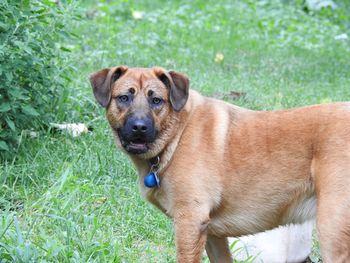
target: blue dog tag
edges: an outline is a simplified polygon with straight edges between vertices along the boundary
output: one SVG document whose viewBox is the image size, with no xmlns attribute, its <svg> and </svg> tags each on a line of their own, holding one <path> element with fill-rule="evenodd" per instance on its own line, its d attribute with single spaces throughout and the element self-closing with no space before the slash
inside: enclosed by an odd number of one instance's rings
<svg viewBox="0 0 350 263">
<path fill-rule="evenodd" d="M 152 188 L 156 186 L 160 187 L 160 181 L 156 173 L 154 172 L 150 172 L 146 177 L 145 175 L 144 181 L 144 185 L 147 187 Z"/>
</svg>

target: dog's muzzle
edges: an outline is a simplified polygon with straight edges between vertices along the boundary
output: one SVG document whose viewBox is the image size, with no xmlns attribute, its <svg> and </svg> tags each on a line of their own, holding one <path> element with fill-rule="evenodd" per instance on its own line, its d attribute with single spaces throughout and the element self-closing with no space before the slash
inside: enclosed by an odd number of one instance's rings
<svg viewBox="0 0 350 263">
<path fill-rule="evenodd" d="M 134 154 L 141 154 L 147 152 L 149 149 L 149 144 L 155 141 L 156 135 L 156 130 L 154 126 L 154 122 L 152 118 L 147 116 L 143 117 L 130 116 L 125 123 L 121 128 L 117 130 L 122 145 L 127 152 Z"/>
</svg>

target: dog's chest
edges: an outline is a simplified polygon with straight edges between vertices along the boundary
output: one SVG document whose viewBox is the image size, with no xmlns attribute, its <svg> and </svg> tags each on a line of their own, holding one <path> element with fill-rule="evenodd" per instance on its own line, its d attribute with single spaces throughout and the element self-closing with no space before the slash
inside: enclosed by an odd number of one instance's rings
<svg viewBox="0 0 350 263">
<path fill-rule="evenodd" d="M 220 213 L 220 215 L 212 217 L 209 225 L 208 226 L 208 233 L 219 236 L 239 236 L 255 232 L 259 232 L 265 229 L 272 228 L 267 222 L 263 222 L 266 216 L 252 211 L 242 210 L 235 213 L 226 212 L 228 213 Z"/>
<path fill-rule="evenodd" d="M 316 210 L 316 197 L 307 193 L 292 201 L 285 207 L 287 207 L 281 214 L 280 205 L 274 207 L 272 204 L 266 205 L 261 204 L 254 206 L 245 205 L 234 211 L 226 210 L 219 214 L 213 216 L 211 221 L 208 227 L 209 233 L 220 236 L 239 236 L 259 232 L 276 227 L 280 225 L 291 224 L 299 224 L 309 220 L 313 220 L 315 218 Z"/>
<path fill-rule="evenodd" d="M 149 188 L 144 185 L 144 184 L 140 183 L 139 187 L 140 189 L 141 195 L 148 201 L 154 205 L 168 216 L 172 217 L 172 211 L 173 211 L 172 207 L 172 203 L 167 193 L 167 186 L 165 182 L 163 181 L 160 187 Z"/>
</svg>

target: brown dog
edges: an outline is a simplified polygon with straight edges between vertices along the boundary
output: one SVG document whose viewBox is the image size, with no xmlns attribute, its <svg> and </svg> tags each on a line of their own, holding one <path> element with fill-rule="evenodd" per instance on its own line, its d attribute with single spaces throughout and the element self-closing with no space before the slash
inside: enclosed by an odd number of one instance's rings
<svg viewBox="0 0 350 263">
<path fill-rule="evenodd" d="M 232 262 L 226 237 L 256 233 L 288 223 L 299 223 L 312 218 L 317 214 L 317 224 L 324 262 L 350 262 L 350 103 L 319 105 L 288 110 L 261 112 L 244 109 L 218 100 L 204 97 L 189 88 L 189 79 L 182 74 L 156 67 L 149 69 L 120 67 L 104 69 L 91 75 L 90 79 L 96 99 L 106 109 L 107 117 L 114 134 L 116 144 L 128 154 L 137 168 L 140 179 L 140 188 L 143 196 L 174 220 L 178 262 L 199 262 L 205 247 L 211 262 Z"/>
</svg>

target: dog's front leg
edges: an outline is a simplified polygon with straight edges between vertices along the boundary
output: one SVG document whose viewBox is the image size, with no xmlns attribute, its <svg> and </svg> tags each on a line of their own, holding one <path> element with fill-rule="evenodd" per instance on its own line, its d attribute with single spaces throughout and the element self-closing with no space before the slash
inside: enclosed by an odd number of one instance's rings
<svg viewBox="0 0 350 263">
<path fill-rule="evenodd" d="M 206 242 L 207 235 L 206 231 L 209 220 L 209 213 L 205 214 L 201 213 L 195 209 L 187 208 L 189 209 L 183 209 L 177 213 L 178 214 L 174 217 L 175 229 L 176 246 L 177 254 L 177 263 L 199 263 L 203 254 Z"/>
</svg>

